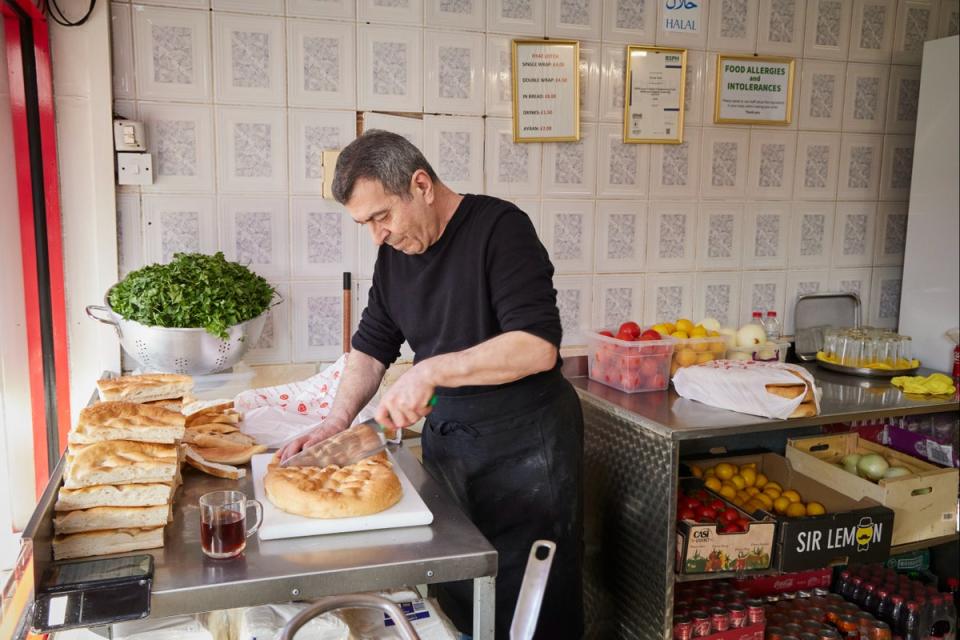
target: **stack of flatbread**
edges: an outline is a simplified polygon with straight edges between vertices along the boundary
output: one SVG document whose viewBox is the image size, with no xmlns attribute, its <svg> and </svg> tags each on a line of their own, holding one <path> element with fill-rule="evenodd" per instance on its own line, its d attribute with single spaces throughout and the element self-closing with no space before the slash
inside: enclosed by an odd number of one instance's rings
<svg viewBox="0 0 960 640">
<path fill-rule="evenodd" d="M 247 464 L 253 456 L 267 450 L 266 446 L 258 445 L 253 437 L 241 432 L 238 425 L 242 418 L 241 414 L 233 409 L 233 400 L 213 400 L 211 401 L 193 401 L 183 405 L 181 411 L 185 418 L 185 433 L 183 439 L 183 448 L 187 464 L 213 476 L 231 479 L 239 479 L 245 476 L 246 470 L 236 466 Z"/>
<path fill-rule="evenodd" d="M 182 456 L 180 445 L 185 433 L 186 417 L 179 411 L 182 399 L 193 387 L 192 377 L 173 374 L 146 374 L 98 381 L 101 402 L 81 410 L 77 424 L 69 435 L 64 480 L 55 507 L 53 551 L 55 560 L 162 547 L 164 527 L 171 518 L 173 497 L 180 480 Z"/>
</svg>

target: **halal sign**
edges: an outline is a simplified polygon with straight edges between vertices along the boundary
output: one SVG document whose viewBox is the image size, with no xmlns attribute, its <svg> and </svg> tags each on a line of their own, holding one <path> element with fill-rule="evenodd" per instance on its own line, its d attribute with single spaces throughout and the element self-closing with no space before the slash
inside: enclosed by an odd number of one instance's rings
<svg viewBox="0 0 960 640">
<path fill-rule="evenodd" d="M 663 23 L 663 29 L 668 32 L 697 34 L 701 29 L 701 8 L 699 2 L 692 0 L 664 0 L 661 8 L 665 9 L 661 12 Z"/>
</svg>

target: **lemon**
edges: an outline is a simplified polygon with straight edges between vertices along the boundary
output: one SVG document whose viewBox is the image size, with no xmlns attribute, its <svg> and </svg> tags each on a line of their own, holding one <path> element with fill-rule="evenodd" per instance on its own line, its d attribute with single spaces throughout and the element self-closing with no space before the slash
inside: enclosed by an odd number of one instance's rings
<svg viewBox="0 0 960 640">
<path fill-rule="evenodd" d="M 783 488 L 778 482 L 769 481 L 765 484 L 764 489 L 774 489 L 778 491 L 778 493 L 783 493 Z"/>
<path fill-rule="evenodd" d="M 777 498 L 773 501 L 773 507 L 777 514 L 782 514 L 786 513 L 787 509 L 791 504 L 787 498 L 781 496 Z"/>
<path fill-rule="evenodd" d="M 744 500 L 738 497 L 736 497 L 732 499 L 732 503 L 738 507 L 742 507 L 744 503 Z"/>
<path fill-rule="evenodd" d="M 729 485 L 722 485 L 719 491 L 719 495 L 729 500 L 735 499 L 737 495 L 736 490 L 733 486 Z"/>
<path fill-rule="evenodd" d="M 796 503 L 801 502 L 801 497 L 796 491 L 792 490 L 782 491 L 782 496 L 788 498 L 792 503 Z"/>
<path fill-rule="evenodd" d="M 683 331 L 689 334 L 695 327 L 691 320 L 684 318 L 682 318 L 677 321 L 676 326 L 677 331 Z"/>
<path fill-rule="evenodd" d="M 716 337 L 720 336 L 720 335 L 719 331 L 709 331 L 708 334 L 709 337 Z"/>
<path fill-rule="evenodd" d="M 662 337 L 669 336 L 672 332 L 668 326 L 664 323 L 660 323 L 653 326 L 652 329 L 658 332 Z"/>
<path fill-rule="evenodd" d="M 725 352 L 727 348 L 725 343 L 722 341 L 711 341 L 709 344 L 710 352 L 717 354 L 721 354 Z"/>
<path fill-rule="evenodd" d="M 744 491 L 750 496 L 755 496 L 761 493 L 760 489 L 754 486 L 746 487 L 748 488 Z"/>
<path fill-rule="evenodd" d="M 781 496 L 781 492 L 777 490 L 764 488 L 762 492 L 763 494 L 768 495 L 771 499 L 775 500 Z"/>
<path fill-rule="evenodd" d="M 667 322 L 663 323 L 661 323 L 667 330 L 666 335 L 670 335 L 676 331 L 676 327 L 673 323 Z"/>
<path fill-rule="evenodd" d="M 708 477 L 705 482 L 705 486 L 709 489 L 715 492 L 721 490 L 721 484 L 720 480 L 715 477 Z"/>
<path fill-rule="evenodd" d="M 737 497 L 742 498 L 740 499 L 744 501 L 748 501 L 750 500 L 752 496 L 745 491 L 743 490 L 738 490 L 736 493 Z"/>
<path fill-rule="evenodd" d="M 713 477 L 715 474 L 715 470 L 712 466 L 703 472 L 703 477 L 706 478 Z"/>
<path fill-rule="evenodd" d="M 759 487 L 757 488 L 763 489 L 768 484 L 768 480 L 766 476 L 762 473 L 758 473 L 756 479 L 754 486 Z"/>
<path fill-rule="evenodd" d="M 709 353 L 700 353 L 697 357 L 697 364 L 703 364 L 711 361 L 714 359 L 713 354 Z"/>
<path fill-rule="evenodd" d="M 703 338 L 707 337 L 707 331 L 703 327 L 699 325 L 695 327 L 690 331 L 690 338 Z"/>
<path fill-rule="evenodd" d="M 806 515 L 811 516 L 822 515 L 826 513 L 826 511 L 823 505 L 817 502 L 811 502 L 806 505 Z"/>
<path fill-rule="evenodd" d="M 758 463 L 752 462 L 748 463 L 745 463 L 741 465 L 740 466 L 740 470 L 748 468 L 756 470 L 757 464 Z"/>
<path fill-rule="evenodd" d="M 671 333 L 671 337 L 678 339 L 684 340 L 689 338 L 688 334 L 682 330 L 678 330 Z"/>
<path fill-rule="evenodd" d="M 697 342 L 690 345 L 693 350 L 700 353 L 708 352 L 709 348 L 709 344 L 705 342 Z M 691 338 L 695 338 L 698 336 L 691 336 Z"/>
<path fill-rule="evenodd" d="M 740 490 L 744 489 L 747 485 L 745 479 L 739 474 L 734 474 L 729 480 Z"/>
<path fill-rule="evenodd" d="M 794 502 L 789 505 L 786 510 L 786 515 L 791 518 L 802 517 L 806 516 L 807 512 L 806 508 L 803 504 L 798 502 Z"/>
<path fill-rule="evenodd" d="M 729 480 L 736 474 L 737 470 L 733 465 L 724 462 L 717 464 L 714 468 L 717 477 L 722 480 Z"/>
<path fill-rule="evenodd" d="M 755 500 L 749 500 L 744 506 L 744 508 L 747 512 L 752 513 L 759 510 L 762 510 L 763 508 L 762 504 Z"/>
<path fill-rule="evenodd" d="M 675 356 L 675 363 L 680 367 L 690 366 L 697 363 L 697 353 L 690 349 L 681 349 Z"/>
<path fill-rule="evenodd" d="M 755 496 L 754 499 L 763 505 L 764 509 L 769 510 L 773 508 L 774 504 L 774 500 L 765 494 L 761 493 Z"/>
<path fill-rule="evenodd" d="M 692 465 L 688 465 L 694 477 L 700 478 L 703 477 L 703 471 L 699 466 L 690 464 Z"/>
<path fill-rule="evenodd" d="M 753 488 L 755 486 L 757 474 L 754 468 L 750 467 L 742 466 L 741 465 L 740 474 L 743 478 L 745 482 L 747 487 Z"/>
</svg>

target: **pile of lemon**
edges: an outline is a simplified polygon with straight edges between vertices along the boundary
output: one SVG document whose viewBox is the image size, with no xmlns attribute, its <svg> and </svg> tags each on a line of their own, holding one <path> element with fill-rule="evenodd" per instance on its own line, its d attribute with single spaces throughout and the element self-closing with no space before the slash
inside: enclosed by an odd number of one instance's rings
<svg viewBox="0 0 960 640">
<path fill-rule="evenodd" d="M 824 506 L 817 502 L 804 503 L 799 493 L 791 489 L 784 490 L 779 483 L 770 480 L 762 473 L 757 471 L 755 462 L 739 465 L 723 462 L 702 470 L 698 465 L 689 465 L 694 475 L 703 479 L 706 487 L 750 513 L 760 509 L 793 518 L 826 514 Z"/>
</svg>

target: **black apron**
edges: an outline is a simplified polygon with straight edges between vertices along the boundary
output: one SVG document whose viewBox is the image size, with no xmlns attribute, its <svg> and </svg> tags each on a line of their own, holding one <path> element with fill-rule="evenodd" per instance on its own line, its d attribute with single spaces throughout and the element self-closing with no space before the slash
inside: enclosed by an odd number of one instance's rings
<svg viewBox="0 0 960 640">
<path fill-rule="evenodd" d="M 426 420 L 422 436 L 423 462 L 428 471 L 446 487 L 469 518 L 499 552 L 496 585 L 496 639 L 507 639 L 531 544 L 538 539 L 553 540 L 557 545 L 535 638 L 580 638 L 583 633 L 582 592 L 582 483 L 583 421 L 579 400 L 571 385 L 556 370 L 530 377 L 502 389 L 466 395 L 444 395 L 438 390 L 438 402 Z M 441 606 L 462 632 L 470 634 L 472 619 L 472 581 L 437 586 Z"/>
</svg>

